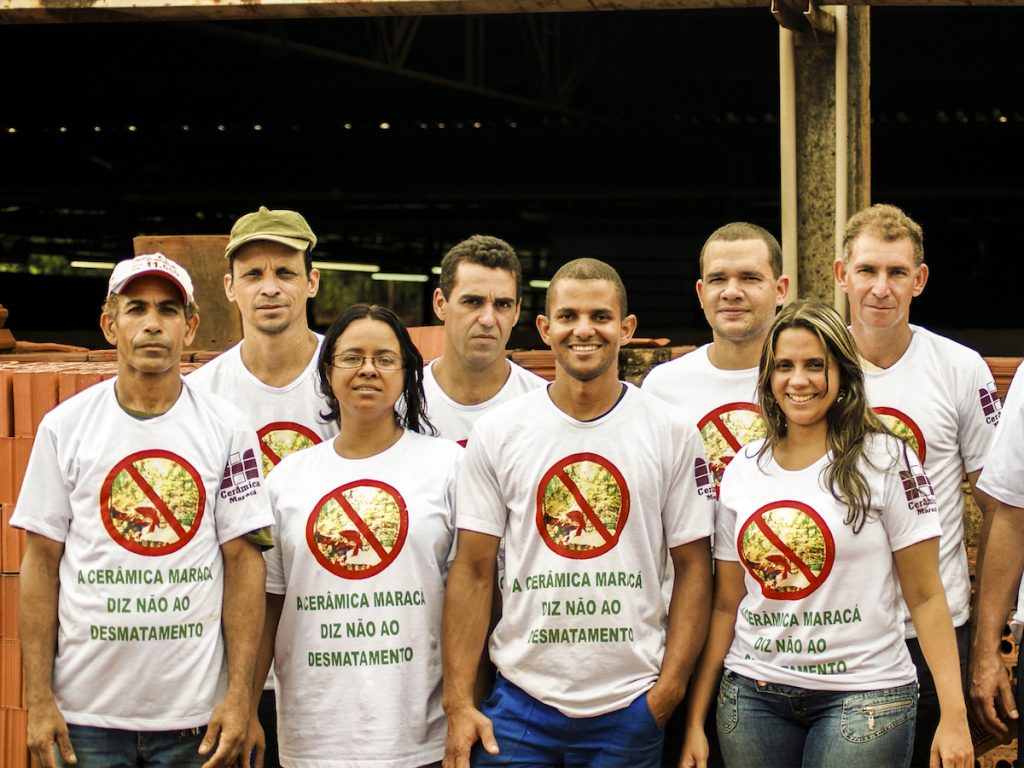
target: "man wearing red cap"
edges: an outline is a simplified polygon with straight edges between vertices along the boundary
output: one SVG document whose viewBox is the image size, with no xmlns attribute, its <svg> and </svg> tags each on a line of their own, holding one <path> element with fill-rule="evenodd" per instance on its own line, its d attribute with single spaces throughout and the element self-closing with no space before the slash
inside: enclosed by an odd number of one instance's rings
<svg viewBox="0 0 1024 768">
<path fill-rule="evenodd" d="M 106 339 L 117 348 L 118 377 L 91 387 L 48 413 L 40 425 L 12 524 L 30 533 L 21 571 L 20 624 L 29 714 L 28 742 L 37 766 L 181 765 L 215 767 L 235 764 L 246 737 L 254 660 L 263 613 L 264 567 L 258 546 L 249 537 L 273 522 L 262 488 L 257 438 L 243 415 L 228 402 L 194 390 L 180 377 L 181 352 L 194 336 L 199 320 L 189 273 L 159 253 L 120 262 L 112 273 L 100 323 Z"/>
</svg>

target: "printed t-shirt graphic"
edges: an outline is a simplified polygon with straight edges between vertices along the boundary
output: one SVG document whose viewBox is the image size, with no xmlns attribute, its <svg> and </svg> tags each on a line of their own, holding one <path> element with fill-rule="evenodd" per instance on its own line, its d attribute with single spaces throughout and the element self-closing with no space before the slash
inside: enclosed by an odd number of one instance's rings
<svg viewBox="0 0 1024 768">
<path fill-rule="evenodd" d="M 798 600 L 812 593 L 825 582 L 835 561 L 835 543 L 831 532 L 821 516 L 807 504 L 797 501 L 777 501 L 758 509 L 741 528 L 737 540 L 737 549 L 742 555 L 744 565 L 753 578 L 758 582 L 765 597 L 780 600 Z"/>
<path fill-rule="evenodd" d="M 873 409 L 893 434 L 902 439 L 914 450 L 920 460 L 923 464 L 926 458 L 927 446 L 922 431 L 915 421 L 906 414 L 896 408 L 880 406 Z"/>
<path fill-rule="evenodd" d="M 361 579 L 375 575 L 389 566 L 402 550 L 408 531 L 408 513 L 404 499 L 396 489 L 385 483 L 373 480 L 358 480 L 346 484 L 328 493 L 317 503 L 307 522 L 306 533 L 307 544 L 317 561 L 327 570 L 342 578 Z"/>
<path fill-rule="evenodd" d="M 611 462 L 595 454 L 581 453 L 571 455 L 557 462 L 545 473 L 538 487 L 537 510 L 537 525 L 543 540 L 550 549 L 563 557 L 581 559 L 596 557 L 612 549 L 618 541 L 629 514 L 629 490 L 621 473 Z"/>
<path fill-rule="evenodd" d="M 758 407 L 752 403 L 742 402 L 731 402 L 718 407 L 703 417 L 697 424 L 702 438 L 717 488 L 723 472 L 741 447 L 754 440 L 764 438 L 766 431 Z"/>
<path fill-rule="evenodd" d="M 116 464 L 103 483 L 100 496 L 100 509 L 103 522 L 112 539 L 126 549 L 137 554 L 153 556 L 165 555 L 178 550 L 192 539 L 200 526 L 206 502 L 206 494 L 198 472 L 182 457 L 165 450 L 151 450 L 134 453 Z"/>
<path fill-rule="evenodd" d="M 295 422 L 280 421 L 267 424 L 257 431 L 261 443 L 263 475 L 267 476 L 270 472 L 283 458 L 292 453 L 312 446 L 321 442 L 321 438 L 311 429 Z"/>
</svg>

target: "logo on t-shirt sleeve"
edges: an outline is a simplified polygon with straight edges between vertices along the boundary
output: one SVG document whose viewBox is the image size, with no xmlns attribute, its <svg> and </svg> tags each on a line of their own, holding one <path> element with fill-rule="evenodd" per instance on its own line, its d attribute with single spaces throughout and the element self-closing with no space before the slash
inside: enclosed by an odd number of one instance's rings
<svg viewBox="0 0 1024 768">
<path fill-rule="evenodd" d="M 1001 402 L 994 383 L 990 382 L 978 390 L 981 407 L 986 419 L 986 423 L 996 426 L 998 424 L 1001 410 Z"/>
<path fill-rule="evenodd" d="M 716 498 L 716 486 L 711 474 L 709 463 L 704 458 L 697 458 L 694 462 L 694 468 L 695 480 L 698 494 L 702 497 Z"/>
<path fill-rule="evenodd" d="M 231 454 L 225 467 L 220 489 L 220 497 L 234 503 L 251 496 L 255 495 L 260 486 L 260 472 L 255 453 L 252 449 L 248 449 L 243 452 L 236 452 Z"/>
<path fill-rule="evenodd" d="M 932 486 L 922 467 L 913 467 L 913 471 L 900 470 L 899 475 L 909 508 L 913 509 L 920 515 L 938 511 Z"/>
</svg>

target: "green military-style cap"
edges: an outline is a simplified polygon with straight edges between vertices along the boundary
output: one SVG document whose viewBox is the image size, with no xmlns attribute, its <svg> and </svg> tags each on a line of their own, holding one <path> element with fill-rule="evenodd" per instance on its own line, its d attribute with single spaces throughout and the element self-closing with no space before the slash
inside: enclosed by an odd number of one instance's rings
<svg viewBox="0 0 1024 768">
<path fill-rule="evenodd" d="M 302 215 L 294 211 L 286 210 L 268 210 L 265 206 L 261 206 L 258 211 L 247 214 L 238 219 L 231 230 L 229 243 L 226 248 L 225 256 L 229 258 L 240 247 L 253 241 L 270 241 L 280 243 L 304 252 L 310 251 L 316 246 L 317 238 Z"/>
</svg>

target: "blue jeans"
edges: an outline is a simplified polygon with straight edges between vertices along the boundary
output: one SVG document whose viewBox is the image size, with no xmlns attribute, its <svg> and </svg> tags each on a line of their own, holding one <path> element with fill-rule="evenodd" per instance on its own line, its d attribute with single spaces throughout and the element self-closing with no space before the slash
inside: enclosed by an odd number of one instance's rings
<svg viewBox="0 0 1024 768">
<path fill-rule="evenodd" d="M 499 675 L 490 695 L 480 709 L 492 721 L 499 750 L 499 755 L 489 755 L 478 742 L 473 749 L 470 764 L 476 768 L 489 768 L 493 766 L 519 766 L 523 768 L 540 768 L 546 766 L 590 768 L 659 768 L 664 732 L 657 724 L 647 705 L 646 694 L 640 695 L 627 707 L 607 714 L 588 718 L 572 718 L 535 699 Z"/>
<path fill-rule="evenodd" d="M 197 751 L 205 733 L 205 727 L 173 731 L 142 732 L 68 724 L 69 736 L 78 761 L 73 768 L 136 768 L 140 766 L 159 768 L 191 768 L 202 766 L 210 756 L 200 756 Z M 64 763 L 55 747 L 57 765 L 63 768 L 69 764 Z"/>
<path fill-rule="evenodd" d="M 756 765 L 760 768 L 850 768 L 857 765 L 875 768 L 906 768 L 912 755 L 917 696 L 917 683 L 882 690 L 853 692 L 820 691 L 784 685 L 757 682 L 726 670 L 720 686 L 717 707 L 717 726 L 726 767 L 739 768 Z"/>
</svg>

